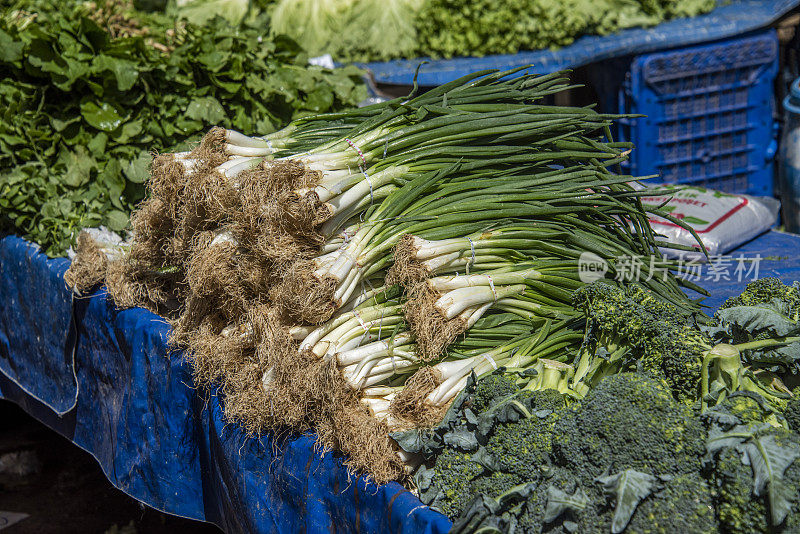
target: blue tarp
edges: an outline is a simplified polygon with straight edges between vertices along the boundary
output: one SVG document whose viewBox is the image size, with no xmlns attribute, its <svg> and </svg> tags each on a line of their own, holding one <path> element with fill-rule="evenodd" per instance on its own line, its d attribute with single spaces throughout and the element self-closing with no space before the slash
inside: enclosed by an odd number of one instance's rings
<svg viewBox="0 0 800 534">
<path fill-rule="evenodd" d="M 322 457 L 314 450 L 313 437 L 308 435 L 277 441 L 270 437 L 248 438 L 222 418 L 219 398 L 192 388 L 190 373 L 179 352 L 169 352 L 166 343 L 168 327 L 161 318 L 143 309 L 116 310 L 102 289 L 89 298 L 73 300 L 62 279 L 69 262 L 62 259 L 48 260 L 34 245 L 10 235 L 0 239 L 0 396 L 12 401 L 95 456 L 112 484 L 152 507 L 172 514 L 216 523 L 229 532 L 375 532 L 440 534 L 449 531 L 450 521 L 425 506 L 397 483 L 378 487 L 363 480 L 349 478 L 340 458 L 332 452 Z M 759 258 L 759 276 L 778 276 L 787 282 L 800 279 L 800 236 L 772 231 L 735 250 L 732 257 Z M 727 270 L 729 279 L 698 281 L 713 293 L 706 303 L 714 307 L 741 290 L 753 275 L 737 280 L 732 263 Z"/>
<path fill-rule="evenodd" d="M 161 511 L 218 524 L 228 532 L 376 532 L 441 534 L 449 530 L 450 522 L 396 483 L 379 486 L 348 476 L 340 457 L 332 453 L 321 456 L 314 449 L 313 436 L 306 435 L 277 441 L 266 435 L 259 440 L 246 437 L 222 418 L 219 398 L 192 388 L 190 372 L 178 352 L 169 352 L 166 342 L 168 327 L 162 318 L 142 309 L 117 310 L 101 290 L 89 298 L 73 300 L 62 279 L 68 260 L 48 260 L 36 247 L 16 237 L 8 236 L 0 239 L 0 395 L 15 403 L 95 456 L 110 481 L 129 495 Z"/>
<path fill-rule="evenodd" d="M 800 235 L 773 230 L 744 244 L 733 251 L 704 265 L 699 279 L 693 281 L 710 291 L 711 295 L 703 300 L 703 304 L 709 306 L 710 310 L 716 309 L 729 297 L 741 293 L 749 282 L 757 278 L 776 277 L 788 284 L 800 280 Z M 747 269 L 738 274 L 736 270 L 740 263 Z M 716 264 L 716 267 L 709 267 L 709 264 Z"/>
<path fill-rule="evenodd" d="M 548 73 L 567 68 L 572 68 L 611 58 L 712 41 L 752 31 L 767 26 L 800 4 L 800 0 L 732 0 L 719 2 L 719 6 L 708 14 L 697 17 L 671 20 L 649 29 L 629 29 L 609 36 L 584 36 L 571 45 L 555 50 L 544 50 L 520 52 L 516 54 L 487 56 L 478 58 L 462 57 L 443 60 L 430 60 L 420 68 L 418 82 L 422 86 L 436 86 L 482 69 L 507 69 L 532 64 L 538 73 Z M 424 58 L 400 60 L 362 64 L 372 72 L 376 82 L 391 84 L 411 84 L 416 69 Z"/>
</svg>

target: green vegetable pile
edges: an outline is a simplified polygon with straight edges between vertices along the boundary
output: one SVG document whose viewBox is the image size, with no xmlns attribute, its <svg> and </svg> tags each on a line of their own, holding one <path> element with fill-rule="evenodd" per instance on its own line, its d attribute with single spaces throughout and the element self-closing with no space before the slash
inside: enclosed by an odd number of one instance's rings
<svg viewBox="0 0 800 534">
<path fill-rule="evenodd" d="M 669 19 L 696 16 L 712 10 L 716 4 L 715 0 L 647 0 L 643 1 L 615 0 L 568 0 L 564 1 L 546 0 L 484 0 L 477 2 L 465 0 L 429 0 L 418 14 L 417 36 L 420 52 L 434 57 L 477 56 L 492 54 L 512 54 L 518 51 L 561 47 L 572 43 L 577 37 L 588 34 L 605 35 L 627 28 L 652 26 Z"/>
<path fill-rule="evenodd" d="M 0 23 L 0 230 L 18 233 L 40 244 L 49 255 L 63 255 L 80 228 L 104 225 L 117 232 L 127 227 L 130 210 L 143 198 L 151 153 L 188 145 L 215 123 L 246 132 L 268 133 L 301 115 L 330 111 L 359 103 L 366 95 L 357 70 L 350 68 L 332 71 L 306 65 L 307 55 L 293 42 L 285 38 L 268 39 L 265 32 L 253 26 L 233 27 L 219 17 L 198 26 L 152 17 L 139 21 L 135 12 L 115 13 L 100 21 L 93 6 L 70 3 L 54 5 L 26 2 L 4 5 Z"/>
<path fill-rule="evenodd" d="M 582 35 L 605 35 L 628 28 L 652 26 L 669 19 L 694 16 L 711 11 L 716 4 L 715 0 L 532 0 L 482 0 L 477 2 L 460 0 L 280 0 L 273 11 L 273 32 L 289 34 L 314 54 L 330 54 L 338 61 L 372 61 L 425 56 L 444 57 L 515 53 L 519 51 L 561 47 L 569 44 Z"/>
<path fill-rule="evenodd" d="M 710 323 L 698 327 L 678 320 L 668 305 L 598 282 L 579 291 L 575 299 L 587 318 L 586 353 L 600 354 L 603 361 L 589 366 L 607 370 L 586 373 L 596 378 L 579 392 L 568 386 L 556 389 L 558 382 L 546 384 L 500 370 L 468 385 L 436 428 L 394 433 L 395 438 L 405 451 L 421 454 L 426 461 L 414 475 L 422 500 L 454 519 L 453 532 L 567 532 L 571 533 L 672 532 L 713 533 L 798 532 L 800 521 L 800 389 L 793 396 L 781 379 L 796 381 L 799 342 L 800 285 L 786 286 L 776 279 L 762 279 L 750 284 L 742 295 L 728 300 Z M 671 358 L 681 365 L 664 365 Z M 682 366 L 680 380 L 674 371 Z"/>
</svg>

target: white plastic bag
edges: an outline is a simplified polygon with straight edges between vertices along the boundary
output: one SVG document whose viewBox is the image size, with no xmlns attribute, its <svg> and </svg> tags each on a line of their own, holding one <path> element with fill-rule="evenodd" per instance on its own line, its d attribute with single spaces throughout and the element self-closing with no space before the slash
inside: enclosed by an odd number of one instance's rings
<svg viewBox="0 0 800 534">
<path fill-rule="evenodd" d="M 780 203 L 774 198 L 731 194 L 695 186 L 669 185 L 660 185 L 649 188 L 652 194 L 640 198 L 642 203 L 650 207 L 662 206 L 661 210 L 668 210 L 671 216 L 691 226 L 700 237 L 710 256 L 721 255 L 766 231 L 777 222 Z M 697 248 L 697 253 L 665 248 L 661 250 L 666 256 L 697 260 L 703 260 L 705 256 L 700 251 L 696 238 L 689 231 L 661 217 L 650 215 L 650 223 L 655 232 L 663 236 L 664 241 Z"/>
</svg>

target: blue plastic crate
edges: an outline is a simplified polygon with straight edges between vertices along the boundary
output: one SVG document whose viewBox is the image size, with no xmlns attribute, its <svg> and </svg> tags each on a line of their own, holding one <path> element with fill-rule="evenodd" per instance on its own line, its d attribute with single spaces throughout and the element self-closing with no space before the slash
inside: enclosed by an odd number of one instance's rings
<svg viewBox="0 0 800 534">
<path fill-rule="evenodd" d="M 601 107 L 605 112 L 642 114 L 646 117 L 618 121 L 613 133 L 618 140 L 632 141 L 636 146 L 624 171 L 637 175 L 659 174 L 664 183 L 692 183 L 728 192 L 773 195 L 773 162 L 776 146 L 773 85 L 778 69 L 778 41 L 774 29 L 753 35 L 707 44 L 642 55 L 630 59 L 598 64 L 589 69 L 589 78 L 600 98 Z"/>
</svg>

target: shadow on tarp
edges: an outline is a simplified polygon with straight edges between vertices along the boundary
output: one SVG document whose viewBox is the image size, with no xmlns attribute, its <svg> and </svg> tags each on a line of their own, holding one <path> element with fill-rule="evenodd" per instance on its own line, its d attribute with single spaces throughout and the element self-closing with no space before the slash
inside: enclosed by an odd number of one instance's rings
<svg viewBox="0 0 800 534">
<path fill-rule="evenodd" d="M 26 411 L 94 456 L 113 485 L 155 509 L 184 517 L 216 523 L 228 532 L 339 532 L 446 533 L 451 526 L 447 518 L 423 505 L 416 497 L 396 483 L 379 486 L 348 476 L 340 456 L 332 453 L 321 456 L 314 450 L 314 436 L 306 435 L 276 441 L 269 436 L 252 440 L 223 420 L 219 396 L 204 396 L 192 387 L 190 373 L 179 352 L 169 353 L 166 341 L 169 326 L 159 317 L 143 309 L 117 310 L 103 291 L 74 302 L 62 279 L 68 260 L 48 260 L 36 247 L 18 237 L 0 237 L 0 391 L 0 396 L 21 405 Z"/>
<path fill-rule="evenodd" d="M 633 28 L 605 36 L 583 36 L 570 45 L 556 50 L 523 51 L 514 54 L 432 60 L 424 58 L 358 64 L 372 72 L 375 83 L 411 85 L 415 71 L 422 61 L 427 61 L 419 70 L 418 83 L 422 86 L 437 86 L 474 72 L 486 69 L 497 69 L 504 70 L 533 64 L 535 72 L 543 74 L 569 68 L 573 68 L 612 58 L 718 40 L 756 30 L 767 26 L 799 5 L 800 0 L 719 0 L 716 8 L 710 13 L 692 18 L 683 18 L 670 20 L 651 28 Z"/>
</svg>

